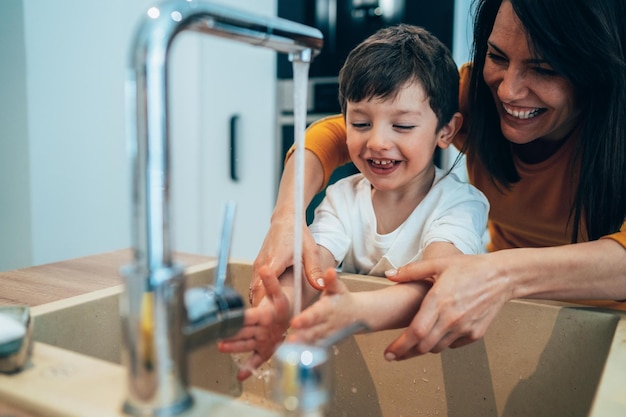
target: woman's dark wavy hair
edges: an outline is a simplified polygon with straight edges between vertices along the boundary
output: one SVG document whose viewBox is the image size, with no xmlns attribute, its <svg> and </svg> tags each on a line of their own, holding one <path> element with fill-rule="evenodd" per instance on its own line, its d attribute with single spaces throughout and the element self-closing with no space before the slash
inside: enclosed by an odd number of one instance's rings
<svg viewBox="0 0 626 417">
<path fill-rule="evenodd" d="M 568 79 L 581 103 L 580 140 L 577 145 L 573 169 L 581 168 L 572 177 L 578 184 L 570 217 L 573 227 L 571 241 L 576 242 L 579 236 L 581 221 L 585 223 L 588 240 L 595 240 L 602 236 L 619 231 L 626 217 L 626 22 L 626 0 L 504 0 L 509 1 L 526 31 L 529 46 L 558 73 Z M 492 95 L 482 76 L 487 52 L 487 42 L 502 0 L 475 0 L 473 67 L 470 83 L 468 139 L 465 150 L 477 156 L 489 171 L 494 183 L 507 189 L 521 178 L 515 168 L 510 144 L 501 132 L 498 115 Z"/>
<path fill-rule="evenodd" d="M 362 100 L 376 98 L 394 98 L 407 82 L 417 81 L 421 83 L 429 100 L 430 107 L 438 118 L 437 131 L 447 124 L 458 110 L 459 74 L 456 64 L 449 50 L 439 39 L 423 28 L 405 24 L 382 28 L 358 45 L 350 52 L 339 74 L 339 101 L 342 111 L 345 115 L 347 101 L 357 102 Z"/>
</svg>

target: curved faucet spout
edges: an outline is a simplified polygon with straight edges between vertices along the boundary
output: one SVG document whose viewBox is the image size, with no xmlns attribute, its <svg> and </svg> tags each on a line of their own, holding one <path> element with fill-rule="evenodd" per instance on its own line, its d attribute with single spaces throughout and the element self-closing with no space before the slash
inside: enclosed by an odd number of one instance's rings
<svg viewBox="0 0 626 417">
<path fill-rule="evenodd" d="M 167 83 L 167 64 L 169 47 L 178 33 L 189 30 L 268 48 L 308 62 L 322 49 L 323 37 L 319 30 L 280 18 L 261 16 L 206 2 L 179 0 L 160 4 L 149 9 L 143 17 L 132 43 L 127 91 L 134 177 L 133 194 L 134 208 L 133 212 L 134 230 L 135 261 L 150 269 L 172 264 L 171 255 L 169 223 L 169 181 Z"/>
<path fill-rule="evenodd" d="M 122 307 L 125 336 L 125 349 L 124 358 L 127 363 L 129 376 L 129 392 L 125 410 L 136 415 L 171 415 L 188 408 L 192 401 L 187 389 L 184 332 L 191 329 L 184 302 L 184 276 L 181 267 L 173 264 L 170 231 L 170 175 L 167 70 L 169 48 L 177 34 L 189 30 L 268 48 L 289 55 L 294 60 L 309 62 L 322 49 L 323 37 L 319 30 L 280 18 L 261 16 L 198 0 L 179 0 L 166 2 L 150 8 L 143 15 L 131 45 L 127 86 L 128 126 L 131 160 L 132 188 L 132 243 L 134 248 L 133 263 L 124 270 L 126 281 L 125 301 Z M 231 323 L 239 322 L 239 317 L 228 317 Z"/>
</svg>

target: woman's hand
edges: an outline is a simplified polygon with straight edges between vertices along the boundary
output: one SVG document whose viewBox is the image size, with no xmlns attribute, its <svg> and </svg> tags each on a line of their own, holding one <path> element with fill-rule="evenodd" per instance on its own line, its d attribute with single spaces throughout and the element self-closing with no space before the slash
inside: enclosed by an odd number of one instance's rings
<svg viewBox="0 0 626 417">
<path fill-rule="evenodd" d="M 252 305 L 263 297 L 264 289 L 260 277 L 260 269 L 266 266 L 273 275 L 280 276 L 288 268 L 293 265 L 294 247 L 294 218 L 293 214 L 279 217 L 275 214 L 269 231 L 253 264 L 254 274 L 250 289 L 250 301 Z M 319 257 L 320 259 L 319 248 L 312 236 L 305 222 L 303 222 L 302 241 L 303 269 L 307 280 L 314 289 L 323 290 L 323 272 L 320 266 Z"/>
<path fill-rule="evenodd" d="M 507 277 L 497 272 L 488 255 L 459 255 L 451 257 L 434 259 L 413 263 L 387 274 L 388 278 L 397 282 L 409 282 L 432 278 L 434 283 L 432 287 L 425 297 L 419 310 L 407 329 L 386 348 L 385 357 L 389 360 L 402 360 L 429 352 L 438 353 L 449 347 L 459 347 L 475 341 L 483 337 L 487 329 L 504 304 L 513 297 Z"/>
<path fill-rule="evenodd" d="M 255 369 L 271 357 L 278 346 L 284 339 L 292 313 L 289 297 L 285 294 L 277 277 L 266 266 L 259 270 L 260 282 L 263 289 L 264 297 L 258 300 L 258 305 L 245 311 L 244 324 L 237 334 L 218 343 L 219 350 L 224 353 L 237 353 L 252 352 L 243 365 L 237 375 L 238 380 L 242 381 L 249 377 Z"/>
<path fill-rule="evenodd" d="M 275 208 L 272 214 L 271 225 L 257 257 L 254 262 L 254 274 L 251 286 L 250 299 L 261 299 L 263 291 L 259 275 L 260 268 L 266 265 L 275 276 L 281 276 L 288 267 L 293 266 L 295 210 L 294 206 L 295 198 L 295 158 L 288 158 L 285 165 L 279 187 Z M 308 281 L 315 289 L 322 290 L 321 284 L 323 272 L 320 266 L 318 255 L 318 248 L 304 221 L 303 224 L 302 240 L 303 248 L 303 269 Z M 310 203 L 315 195 L 322 187 L 324 179 L 324 172 L 320 161 L 312 151 L 305 150 L 304 194 L 303 199 L 305 208 Z"/>
</svg>

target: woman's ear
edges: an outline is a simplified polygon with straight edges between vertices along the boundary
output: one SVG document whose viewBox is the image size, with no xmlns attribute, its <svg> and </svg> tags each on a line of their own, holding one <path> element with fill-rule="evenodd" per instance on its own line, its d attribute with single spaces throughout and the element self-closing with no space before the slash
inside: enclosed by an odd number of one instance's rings
<svg viewBox="0 0 626 417">
<path fill-rule="evenodd" d="M 462 126 L 463 118 L 462 113 L 456 112 L 452 117 L 449 122 L 440 129 L 437 133 L 438 137 L 437 140 L 437 144 L 441 149 L 447 149 Z"/>
</svg>

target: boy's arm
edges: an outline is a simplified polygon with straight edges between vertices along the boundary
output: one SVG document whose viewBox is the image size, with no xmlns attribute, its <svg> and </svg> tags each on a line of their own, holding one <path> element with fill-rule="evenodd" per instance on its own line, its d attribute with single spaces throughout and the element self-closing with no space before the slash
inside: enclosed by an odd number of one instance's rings
<svg viewBox="0 0 626 417">
<path fill-rule="evenodd" d="M 375 330 L 382 330 L 405 327 L 409 325 L 417 312 L 426 293 L 430 289 L 432 281 L 419 283 L 422 284 L 414 287 L 403 285 L 394 285 L 378 290 L 359 293 L 355 293 L 355 296 L 363 297 L 362 303 L 368 306 L 365 311 L 367 315 L 371 316 L 370 320 L 366 322 Z M 423 255 L 423 259 L 429 259 L 457 255 L 463 253 L 458 249 L 452 243 L 443 241 L 430 243 L 424 250 Z"/>
<path fill-rule="evenodd" d="M 344 283 L 339 280 L 335 269 L 328 269 L 324 276 L 325 289 L 320 299 L 303 312 L 292 319 L 291 325 L 294 332 L 291 340 L 313 343 L 357 321 L 362 321 L 373 331 L 404 327 L 409 323 L 419 308 L 421 301 L 431 284 L 425 281 L 416 282 L 409 285 L 392 285 L 379 290 L 350 293 Z"/>
<path fill-rule="evenodd" d="M 320 300 L 291 321 L 292 327 L 295 331 L 293 339 L 311 343 L 357 321 L 362 321 L 373 331 L 401 328 L 409 325 L 417 312 L 426 293 L 430 289 L 432 282 L 428 281 L 413 282 L 399 285 L 393 285 L 377 290 L 350 293 L 344 284 L 340 282 L 334 270 L 327 270 L 324 278 L 325 288 Z M 450 242 L 433 242 L 424 249 L 424 259 L 456 255 L 462 253 Z"/>
<path fill-rule="evenodd" d="M 382 330 L 406 327 L 410 324 L 419 309 L 422 300 L 432 285 L 432 280 L 427 280 L 416 287 L 408 287 L 404 285 L 393 285 L 384 289 L 375 291 L 370 291 L 362 297 L 371 297 L 371 302 L 378 307 L 367 313 L 372 316 L 371 329 Z M 453 243 L 440 241 L 442 242 L 434 242 L 424 248 L 423 259 L 430 259 L 463 254 Z M 411 282 L 412 285 L 419 282 Z"/>
<path fill-rule="evenodd" d="M 431 288 L 431 283 L 425 281 L 410 283 L 420 285 L 391 285 L 379 290 L 359 292 L 353 293 L 361 306 L 360 313 L 356 314 L 355 320 L 362 320 L 369 326 L 372 331 L 376 331 L 400 328 L 406 327 L 410 322 L 419 309 L 422 300 L 427 292 Z"/>
<path fill-rule="evenodd" d="M 392 285 L 379 291 L 370 291 L 375 299 L 371 300 L 376 304 L 376 300 L 382 300 L 386 306 L 377 308 L 378 312 L 372 311 L 372 329 L 382 330 L 395 329 L 408 326 L 419 309 L 426 294 L 432 285 L 432 280 L 426 280 L 422 282 L 412 282 L 409 284 L 421 284 L 414 287 L 408 286 L 404 284 L 398 285 Z M 433 242 L 424 248 L 423 259 L 442 258 L 448 256 L 460 255 L 462 252 L 450 242 Z"/>
<path fill-rule="evenodd" d="M 431 243 L 424 249 L 423 254 L 423 259 L 429 259 L 448 256 L 458 255 L 462 253 L 455 245 L 449 242 L 440 241 Z"/>
</svg>

